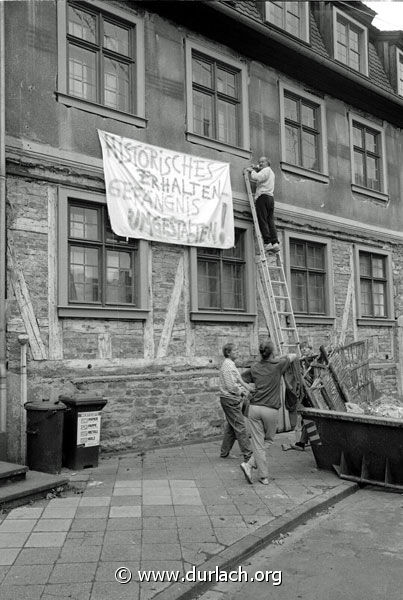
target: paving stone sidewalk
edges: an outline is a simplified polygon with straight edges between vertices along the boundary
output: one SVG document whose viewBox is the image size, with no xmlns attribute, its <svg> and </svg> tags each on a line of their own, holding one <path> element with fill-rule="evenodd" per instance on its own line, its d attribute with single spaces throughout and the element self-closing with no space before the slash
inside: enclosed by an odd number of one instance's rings
<svg viewBox="0 0 403 600">
<path fill-rule="evenodd" d="M 303 514 L 322 501 L 353 490 L 354 484 L 343 482 L 333 473 L 317 470 L 311 450 L 282 452 L 281 444 L 292 438 L 291 434 L 279 434 L 269 451 L 271 483 L 267 486 L 247 483 L 239 466 L 242 459 L 219 459 L 220 441 L 149 451 L 142 455 L 137 454 L 101 459 L 98 468 L 70 474 L 72 488 L 57 497 L 14 509 L 2 515 L 0 527 L 0 600 L 54 600 L 59 597 L 74 600 L 148 600 L 155 596 L 178 597 L 187 584 L 174 584 L 167 582 L 139 582 L 138 570 L 176 570 L 183 574 L 195 565 L 201 570 L 204 564 L 223 563 L 225 556 L 234 559 L 251 540 L 263 538 L 271 523 L 286 528 L 288 515 Z M 128 584 L 117 583 L 115 573 L 120 566 L 131 570 L 132 578 Z"/>
</svg>

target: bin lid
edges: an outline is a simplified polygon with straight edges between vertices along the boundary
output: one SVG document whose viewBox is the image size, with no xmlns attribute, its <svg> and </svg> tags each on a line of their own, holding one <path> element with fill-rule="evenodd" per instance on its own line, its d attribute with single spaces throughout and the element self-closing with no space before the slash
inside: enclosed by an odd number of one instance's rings
<svg viewBox="0 0 403 600">
<path fill-rule="evenodd" d="M 28 410 L 35 411 L 49 411 L 66 410 L 66 405 L 59 400 L 52 401 L 47 399 L 41 399 L 43 400 L 38 400 L 24 403 L 25 410 L 30 411 Z"/>
<path fill-rule="evenodd" d="M 71 397 L 63 395 L 59 396 L 59 400 L 68 406 L 73 407 L 75 406 L 80 408 L 87 407 L 92 407 L 97 406 L 102 408 L 108 402 L 105 398 L 98 396 L 86 395 L 82 395 L 72 396 Z"/>
</svg>

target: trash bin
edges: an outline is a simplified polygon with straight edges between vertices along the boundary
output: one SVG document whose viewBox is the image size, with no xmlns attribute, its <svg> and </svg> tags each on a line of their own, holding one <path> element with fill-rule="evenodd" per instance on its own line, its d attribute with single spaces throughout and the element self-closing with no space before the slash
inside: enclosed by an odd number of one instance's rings
<svg viewBox="0 0 403 600">
<path fill-rule="evenodd" d="M 63 441 L 63 466 L 76 470 L 98 466 L 101 423 L 101 411 L 107 402 L 105 398 L 81 395 L 74 397 L 60 396 L 59 398 L 68 408 L 65 415 Z"/>
<path fill-rule="evenodd" d="M 27 465 L 30 469 L 55 474 L 61 472 L 62 462 L 63 425 L 66 406 L 58 400 L 56 401 L 43 400 L 24 403 L 24 407 L 27 412 L 27 421 L 26 425 L 27 441 Z"/>
</svg>

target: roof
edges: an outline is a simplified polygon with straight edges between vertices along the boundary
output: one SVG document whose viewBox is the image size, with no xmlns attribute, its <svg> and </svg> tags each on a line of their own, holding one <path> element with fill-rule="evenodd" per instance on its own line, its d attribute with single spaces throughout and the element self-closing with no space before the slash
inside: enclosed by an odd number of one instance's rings
<svg viewBox="0 0 403 600">
<path fill-rule="evenodd" d="M 372 83 L 393 94 L 397 95 L 387 75 L 381 60 L 373 43 L 369 41 L 368 55 L 369 79 Z M 269 32 L 271 26 L 264 21 L 262 13 L 258 7 L 258 3 L 254 0 L 233 1 L 221 0 L 222 3 L 227 5 L 243 15 L 252 19 L 267 27 Z M 327 58 L 330 60 L 334 60 L 327 50 L 318 24 L 311 10 L 310 19 L 310 46 L 313 51 L 319 55 Z M 394 38 L 400 40 L 403 32 L 394 32 Z M 379 39 L 388 39 L 384 32 L 379 31 Z M 372 32 L 377 30 L 371 25 Z M 357 6 L 362 4 L 359 2 L 355 2 Z M 306 45 L 302 40 L 300 45 Z M 277 32 L 282 31 L 277 28 L 275 28 Z M 289 33 L 285 33 L 286 36 L 289 37 Z M 292 39 L 298 41 L 297 37 Z M 348 66 L 345 70 L 349 71 Z"/>
</svg>

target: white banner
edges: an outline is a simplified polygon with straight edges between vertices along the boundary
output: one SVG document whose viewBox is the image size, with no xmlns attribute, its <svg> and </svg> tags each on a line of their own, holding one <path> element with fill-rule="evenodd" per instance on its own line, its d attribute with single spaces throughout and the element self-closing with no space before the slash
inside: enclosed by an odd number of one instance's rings
<svg viewBox="0 0 403 600">
<path fill-rule="evenodd" d="M 102 148 L 108 210 L 112 229 L 119 236 L 143 239 L 174 244 L 209 247 L 227 249 L 234 246 L 234 224 L 229 164 L 180 153 L 98 130 Z"/>
</svg>

